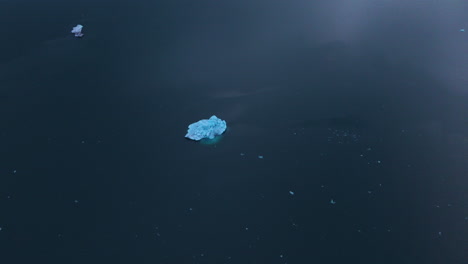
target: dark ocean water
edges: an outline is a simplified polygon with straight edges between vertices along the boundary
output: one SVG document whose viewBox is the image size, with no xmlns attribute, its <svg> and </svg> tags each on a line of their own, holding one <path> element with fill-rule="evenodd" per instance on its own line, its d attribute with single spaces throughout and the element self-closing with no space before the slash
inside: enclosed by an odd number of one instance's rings
<svg viewBox="0 0 468 264">
<path fill-rule="evenodd" d="M 24 1 L 0 0 L 0 262 L 8 263 L 400 263 L 468 264 L 468 32 L 459 31 L 468 26 L 468 1 L 325 1 L 180 1 Z M 227 121 L 228 130 L 216 145 L 205 145 L 184 139 L 188 124 L 216 115 Z M 68 32 L 77 24 L 84 24 L 84 38 L 75 38 Z"/>
</svg>

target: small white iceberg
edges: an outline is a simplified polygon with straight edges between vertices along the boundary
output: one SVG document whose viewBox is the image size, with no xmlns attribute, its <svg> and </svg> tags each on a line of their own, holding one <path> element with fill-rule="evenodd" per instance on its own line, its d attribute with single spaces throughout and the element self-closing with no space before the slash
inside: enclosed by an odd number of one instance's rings
<svg viewBox="0 0 468 264">
<path fill-rule="evenodd" d="M 81 37 L 85 34 L 82 33 L 83 26 L 79 24 L 77 26 L 73 27 L 72 31 L 70 32 L 76 35 L 74 36 L 76 37 Z"/>
<path fill-rule="evenodd" d="M 187 133 L 185 137 L 193 140 L 198 141 L 204 139 L 213 139 L 217 136 L 223 134 L 227 127 L 226 121 L 219 119 L 214 115 L 208 119 L 204 119 L 197 122 L 189 125 Z"/>
</svg>

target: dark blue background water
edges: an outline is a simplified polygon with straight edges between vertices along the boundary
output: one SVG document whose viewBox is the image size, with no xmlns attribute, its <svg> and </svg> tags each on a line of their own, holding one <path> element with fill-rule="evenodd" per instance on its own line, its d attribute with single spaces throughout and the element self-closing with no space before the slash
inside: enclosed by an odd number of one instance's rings
<svg viewBox="0 0 468 264">
<path fill-rule="evenodd" d="M 0 253 L 3 263 L 401 263 L 468 263 L 467 151 L 468 133 L 467 81 L 468 35 L 459 30 L 467 26 L 467 3 L 432 1 L 328 1 L 322 4 L 311 1 L 45 1 L 4 1 L 0 2 L 0 205 Z M 228 130 L 217 145 L 205 145 L 184 139 L 189 124 L 214 114 L 227 121 Z M 75 39 L 69 31 L 77 24 L 84 24 L 83 39 Z"/>
</svg>

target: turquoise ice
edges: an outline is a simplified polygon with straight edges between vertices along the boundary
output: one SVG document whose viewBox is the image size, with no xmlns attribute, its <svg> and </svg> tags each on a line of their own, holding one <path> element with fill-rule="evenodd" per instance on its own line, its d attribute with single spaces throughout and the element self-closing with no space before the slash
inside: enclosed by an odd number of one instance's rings
<svg viewBox="0 0 468 264">
<path fill-rule="evenodd" d="M 208 119 L 204 119 L 197 122 L 189 125 L 187 133 L 185 136 L 187 138 L 198 141 L 205 138 L 212 139 L 221 134 L 227 129 L 226 121 L 219 119 L 214 115 Z"/>
</svg>

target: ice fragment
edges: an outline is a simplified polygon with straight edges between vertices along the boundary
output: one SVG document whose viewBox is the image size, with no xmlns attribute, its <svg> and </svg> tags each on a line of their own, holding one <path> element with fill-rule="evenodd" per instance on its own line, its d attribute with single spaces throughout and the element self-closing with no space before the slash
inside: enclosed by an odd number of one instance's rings
<svg viewBox="0 0 468 264">
<path fill-rule="evenodd" d="M 75 37 L 82 37 L 83 35 L 83 33 L 81 32 L 83 28 L 83 26 L 79 24 L 77 26 L 73 27 L 73 28 L 71 32 L 71 33 L 75 34 Z"/>
<path fill-rule="evenodd" d="M 221 135 L 227 129 L 226 121 L 219 119 L 214 115 L 208 119 L 204 119 L 197 122 L 189 125 L 187 133 L 185 136 L 187 138 L 198 141 L 205 138 L 212 139 L 216 137 L 214 136 Z"/>
</svg>

